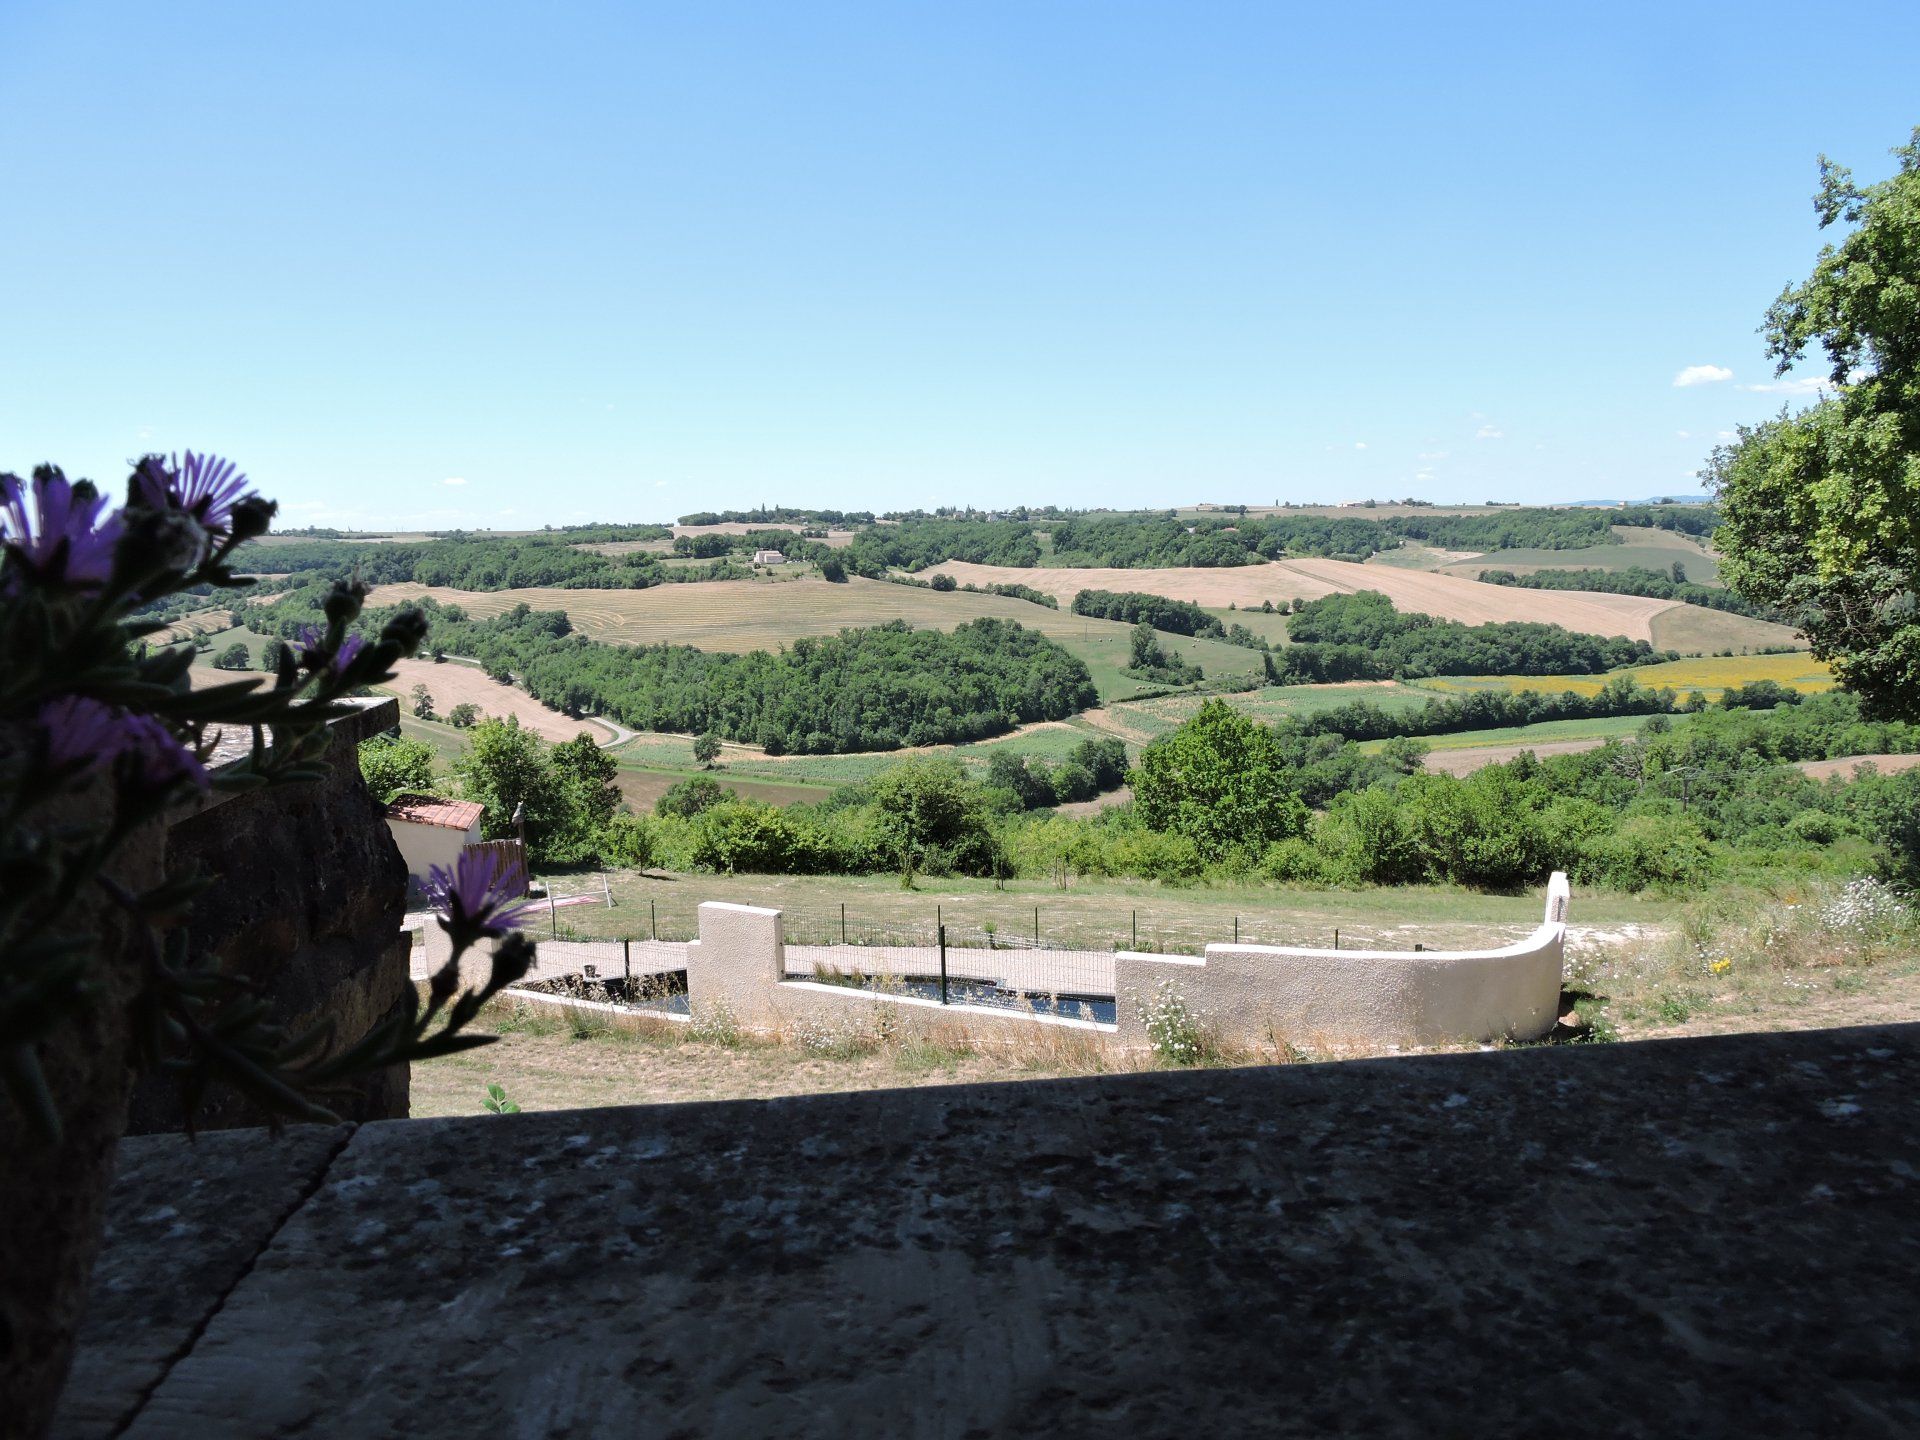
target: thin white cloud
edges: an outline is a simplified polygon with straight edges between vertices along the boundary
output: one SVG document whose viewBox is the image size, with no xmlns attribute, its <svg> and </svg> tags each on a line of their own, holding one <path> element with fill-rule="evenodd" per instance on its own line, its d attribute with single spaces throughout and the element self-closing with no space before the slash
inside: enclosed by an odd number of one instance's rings
<svg viewBox="0 0 1920 1440">
<path fill-rule="evenodd" d="M 1794 396 L 1808 396 L 1823 393 L 1831 388 L 1831 382 L 1825 377 L 1789 377 L 1771 381 L 1740 385 L 1739 389 L 1746 392 L 1766 394 L 1778 394 Z"/>
<path fill-rule="evenodd" d="M 1355 442 L 1353 449 L 1363 451 L 1369 447 L 1366 442 Z"/>
<path fill-rule="evenodd" d="M 449 477 L 442 480 L 442 484 L 449 486 L 463 486 L 468 483 L 464 477 Z"/>
<path fill-rule="evenodd" d="M 1505 438 L 1504 432 L 1492 424 L 1482 425 L 1477 431 L 1475 439 L 1496 440 Z"/>
<path fill-rule="evenodd" d="M 1687 388 L 1723 382 L 1733 378 L 1733 370 L 1720 366 L 1707 364 L 1688 366 L 1679 371 L 1672 383 L 1675 388 Z"/>
<path fill-rule="evenodd" d="M 1448 452 L 1441 450 L 1418 453 L 1417 460 L 1424 462 L 1433 462 L 1448 458 Z"/>
</svg>

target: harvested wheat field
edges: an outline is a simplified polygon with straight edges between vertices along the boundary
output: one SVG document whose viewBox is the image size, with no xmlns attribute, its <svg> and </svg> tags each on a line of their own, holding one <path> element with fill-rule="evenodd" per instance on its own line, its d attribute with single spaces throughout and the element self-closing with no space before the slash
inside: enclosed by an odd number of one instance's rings
<svg viewBox="0 0 1920 1440">
<path fill-rule="evenodd" d="M 539 587 L 480 593 L 403 582 L 373 588 L 369 604 L 393 604 L 424 597 L 461 606 L 473 617 L 500 614 L 523 602 L 538 610 L 563 610 L 582 633 L 601 641 L 639 645 L 669 643 L 731 653 L 774 649 L 800 639 L 901 619 L 914 626 L 947 630 L 984 615 L 1010 620 L 1063 641 L 1111 631 L 1124 640 L 1130 629 L 1118 622 L 1083 618 L 1021 600 L 991 595 L 934 592 L 930 589 L 855 578 L 837 584 L 811 576 L 778 581 L 746 580 L 664 585 L 642 590 L 594 590 Z M 1245 653 L 1228 651 L 1229 657 L 1245 663 Z"/>
<path fill-rule="evenodd" d="M 1854 755 L 1823 760 L 1797 762 L 1797 768 L 1810 777 L 1821 780 L 1831 778 L 1851 779 L 1856 768 L 1863 766 L 1871 767 L 1882 775 L 1897 774 L 1920 766 L 1920 753 Z"/>
<path fill-rule="evenodd" d="M 950 562 L 926 568 L 921 577 L 944 572 L 962 584 L 1021 583 L 1054 595 L 1067 605 L 1082 588 L 1150 593 L 1214 608 L 1257 608 L 1264 600 L 1282 603 L 1296 597 L 1311 600 L 1334 594 L 1373 590 L 1386 595 L 1403 612 L 1427 614 L 1472 625 L 1498 621 L 1545 621 L 1580 632 L 1653 641 L 1653 618 L 1669 609 L 1692 609 L 1666 600 L 1600 593 L 1527 591 L 1417 570 L 1308 557 L 1239 567 L 1140 569 L 1100 568 L 1022 568 Z"/>
<path fill-rule="evenodd" d="M 1791 627 L 1755 618 L 1692 605 L 1674 605 L 1653 618 L 1653 639 L 1657 648 L 1677 650 L 1685 654 L 1712 654 L 1724 651 L 1749 653 L 1786 647 L 1803 648 L 1807 642 Z"/>
<path fill-rule="evenodd" d="M 544 705 L 519 688 L 495 682 L 476 666 L 454 662 L 436 664 L 429 660 L 405 659 L 395 662 L 396 677 L 386 688 L 400 697 L 403 707 L 410 710 L 412 689 L 423 683 L 433 699 L 436 715 L 444 718 L 457 704 L 472 702 L 489 718 L 517 717 L 521 726 L 551 741 L 564 741 L 584 732 L 602 744 L 612 737 L 608 727 L 581 720 L 574 720 Z"/>
</svg>

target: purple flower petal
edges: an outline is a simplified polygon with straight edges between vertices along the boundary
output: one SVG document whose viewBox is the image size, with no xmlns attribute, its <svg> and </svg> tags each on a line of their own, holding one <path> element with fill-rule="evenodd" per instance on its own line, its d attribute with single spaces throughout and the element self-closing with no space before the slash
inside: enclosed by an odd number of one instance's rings
<svg viewBox="0 0 1920 1440">
<path fill-rule="evenodd" d="M 67 696 L 47 703 L 40 711 L 39 722 L 45 734 L 49 764 L 64 769 L 72 766 L 77 774 L 93 773 L 122 756 L 131 756 L 135 782 L 143 789 L 162 790 L 185 780 L 204 792 L 211 782 L 203 763 L 154 716 L 127 712 L 84 697 Z"/>
<path fill-rule="evenodd" d="M 125 735 L 121 716 L 111 707 L 84 697 L 65 696 L 48 703 L 41 708 L 38 721 L 46 736 L 48 763 L 59 769 L 73 768 L 76 774 L 87 774 L 106 766 L 124 747 Z"/>
<path fill-rule="evenodd" d="M 156 510 L 174 509 L 190 516 L 210 532 L 223 535 L 229 529 L 234 505 L 249 495 L 248 478 L 230 461 L 188 450 L 182 460 L 163 461 L 157 455 L 142 459 L 133 476 L 135 489 L 145 504 Z"/>
<path fill-rule="evenodd" d="M 27 504 L 28 486 L 15 475 L 0 475 L 0 539 L 26 569 L 45 582 L 93 588 L 105 582 L 112 572 L 114 551 L 124 529 L 119 511 L 103 514 L 108 506 L 104 497 L 80 491 L 56 470 L 48 469 L 37 474 L 31 485 L 32 507 Z"/>
<path fill-rule="evenodd" d="M 475 938 L 506 935 L 537 907 L 536 903 L 513 904 L 520 896 L 520 876 L 492 850 L 465 850 L 452 873 L 440 866 L 430 867 L 427 892 L 451 934 Z"/>
</svg>

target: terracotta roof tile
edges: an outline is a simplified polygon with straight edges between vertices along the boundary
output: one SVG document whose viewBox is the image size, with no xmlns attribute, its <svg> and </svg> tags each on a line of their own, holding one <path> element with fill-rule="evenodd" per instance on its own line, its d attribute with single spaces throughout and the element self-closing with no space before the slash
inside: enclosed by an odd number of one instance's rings
<svg viewBox="0 0 1920 1440">
<path fill-rule="evenodd" d="M 388 819 L 409 823 L 436 826 L 464 831 L 475 825 L 485 809 L 479 802 L 447 800 L 421 795 L 402 795 L 388 804 L 386 811 Z"/>
</svg>

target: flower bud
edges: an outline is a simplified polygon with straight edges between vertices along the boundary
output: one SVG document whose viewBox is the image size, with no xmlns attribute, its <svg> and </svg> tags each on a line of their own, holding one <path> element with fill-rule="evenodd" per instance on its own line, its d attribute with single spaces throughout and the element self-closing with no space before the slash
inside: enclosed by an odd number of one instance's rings
<svg viewBox="0 0 1920 1440">
<path fill-rule="evenodd" d="M 366 588 L 357 582 L 336 581 L 324 602 L 324 612 L 330 624 L 348 624 L 359 615 Z"/>
<path fill-rule="evenodd" d="M 402 655 L 413 655 L 424 640 L 428 631 L 428 619 L 419 608 L 409 607 L 398 611 L 387 623 L 382 632 L 381 639 L 383 644 L 390 643 L 396 645 Z"/>
<path fill-rule="evenodd" d="M 535 960 L 535 945 L 524 933 L 515 931 L 501 938 L 497 943 L 493 954 L 489 988 L 496 991 L 523 978 L 531 968 Z"/>
<path fill-rule="evenodd" d="M 235 503 L 230 516 L 230 532 L 236 540 L 245 540 L 255 538 L 267 532 L 278 509 L 277 502 L 254 495 L 248 495 Z"/>
<path fill-rule="evenodd" d="M 116 555 L 116 561 L 129 576 L 147 576 L 159 573 L 184 573 L 193 570 L 205 556 L 209 543 L 209 535 L 193 518 L 181 512 L 130 508 L 126 513 L 126 528 Z"/>
</svg>

